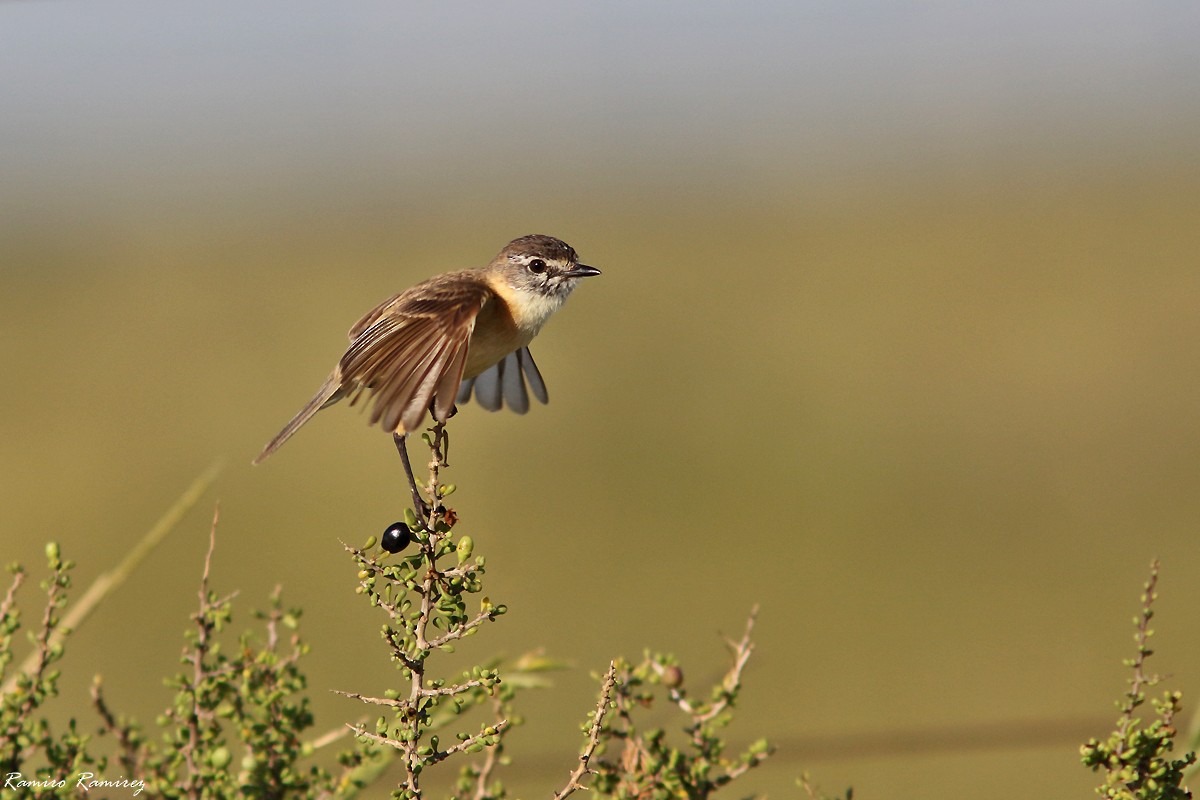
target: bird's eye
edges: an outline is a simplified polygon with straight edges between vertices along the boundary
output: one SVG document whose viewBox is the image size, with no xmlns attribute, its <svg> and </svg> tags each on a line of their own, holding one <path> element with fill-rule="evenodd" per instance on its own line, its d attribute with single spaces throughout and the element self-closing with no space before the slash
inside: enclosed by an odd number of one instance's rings
<svg viewBox="0 0 1200 800">
<path fill-rule="evenodd" d="M 540 274 L 546 271 L 547 266 L 545 261 L 539 258 L 536 258 L 528 262 L 527 266 L 530 271 L 536 274 Z"/>
</svg>

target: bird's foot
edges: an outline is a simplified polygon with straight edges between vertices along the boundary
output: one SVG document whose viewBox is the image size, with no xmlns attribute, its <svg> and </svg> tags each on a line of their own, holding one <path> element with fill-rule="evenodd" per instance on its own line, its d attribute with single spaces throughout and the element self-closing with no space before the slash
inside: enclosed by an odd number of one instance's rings
<svg viewBox="0 0 1200 800">
<path fill-rule="evenodd" d="M 426 502 L 421 493 L 413 473 L 406 446 L 406 436 L 401 434 L 394 434 L 394 441 L 401 458 L 411 492 L 415 511 L 418 518 L 425 526 L 431 524 L 431 518 L 432 506 Z"/>
</svg>

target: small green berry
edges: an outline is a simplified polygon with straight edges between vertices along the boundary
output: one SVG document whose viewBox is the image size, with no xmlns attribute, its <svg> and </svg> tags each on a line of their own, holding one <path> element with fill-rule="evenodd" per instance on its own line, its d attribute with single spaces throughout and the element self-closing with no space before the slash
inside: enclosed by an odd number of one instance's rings
<svg viewBox="0 0 1200 800">
<path fill-rule="evenodd" d="M 473 539 L 469 536 L 462 536 L 456 547 L 458 563 L 462 564 L 469 560 L 473 552 Z"/>
<path fill-rule="evenodd" d="M 215 769 L 220 770 L 224 769 L 229 763 L 231 759 L 231 752 L 225 747 L 218 747 L 212 751 L 208 759 L 209 765 Z"/>
</svg>

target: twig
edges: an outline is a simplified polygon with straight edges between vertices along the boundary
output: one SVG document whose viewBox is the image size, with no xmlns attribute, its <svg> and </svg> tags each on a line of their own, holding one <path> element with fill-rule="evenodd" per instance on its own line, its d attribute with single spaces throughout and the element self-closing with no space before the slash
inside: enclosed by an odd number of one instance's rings
<svg viewBox="0 0 1200 800">
<path fill-rule="evenodd" d="M 453 755 L 466 750 L 483 739 L 503 732 L 509 725 L 508 719 L 503 719 L 498 722 L 458 743 L 444 751 L 436 751 L 422 758 L 422 765 L 429 765 L 437 763 Z M 352 724 L 345 724 L 354 734 L 368 739 L 378 744 L 386 745 L 405 753 L 411 748 L 408 743 L 386 736 L 367 731 L 361 724 Z"/>
<path fill-rule="evenodd" d="M 188 732 L 188 741 L 181 747 L 188 770 L 188 777 L 184 787 L 189 796 L 198 798 L 202 796 L 204 788 L 198 782 L 199 766 L 196 762 L 196 755 L 200 745 L 200 722 L 212 717 L 212 712 L 201 707 L 199 692 L 205 680 L 216 674 L 205 667 L 205 659 L 209 652 L 212 623 L 207 617 L 210 610 L 227 602 L 235 593 L 212 603 L 209 596 L 209 581 L 219 519 L 219 504 L 215 508 L 210 530 L 210 537 L 199 592 L 199 609 L 193 617 L 198 629 L 195 644 L 190 655 L 193 671 L 190 689 L 192 707 L 184 723 Z"/>
<path fill-rule="evenodd" d="M 28 717 L 40 703 L 39 692 L 46 669 L 51 662 L 52 640 L 56 619 L 56 612 L 60 605 L 59 596 L 65 589 L 58 579 L 47 582 L 46 602 L 38 634 L 34 640 L 34 649 L 12 680 L 15 688 L 22 673 L 30 677 L 29 688 L 11 719 L 9 727 L 0 733 L 0 742 L 10 747 L 2 757 L 5 771 L 13 772 L 19 763 L 22 754 L 30 745 L 22 746 L 18 736 Z"/>
<path fill-rule="evenodd" d="M 266 622 L 265 626 L 267 634 L 266 650 L 274 654 L 278 643 L 278 624 L 284 613 L 278 606 L 282 590 L 282 584 L 276 584 L 271 596 L 272 606 L 270 611 L 266 615 Z"/>
<path fill-rule="evenodd" d="M 819 788 L 811 782 L 811 776 L 806 772 L 801 775 L 797 782 L 805 792 L 806 796 L 811 800 L 820 800 L 821 797 Z"/>
<path fill-rule="evenodd" d="M 1137 655 L 1127 664 L 1133 668 L 1134 676 L 1130 681 L 1130 687 L 1126 693 L 1126 699 L 1122 707 L 1122 714 L 1117 730 L 1119 736 L 1124 740 L 1134 722 L 1133 712 L 1145 702 L 1145 689 L 1159 682 L 1160 676 L 1152 674 L 1147 676 L 1144 668 L 1146 658 L 1154 653 L 1148 645 L 1148 641 L 1153 632 L 1149 626 L 1154 614 L 1152 606 L 1157 597 L 1155 590 L 1159 571 L 1159 562 L 1156 558 L 1151 564 L 1150 576 L 1144 587 L 1141 612 L 1138 618 L 1135 640 L 1137 644 Z"/>
<path fill-rule="evenodd" d="M 351 699 L 355 699 L 365 703 L 393 707 L 402 707 L 407 705 L 407 700 L 384 698 L 365 696 L 358 693 L 340 690 L 333 690 L 334 693 Z"/>
<path fill-rule="evenodd" d="M 437 763 L 456 754 L 467 750 L 482 739 L 497 735 L 504 732 L 508 728 L 509 722 L 506 718 L 493 724 L 444 751 L 437 751 L 426 758 L 426 764 L 432 764 Z"/>
<path fill-rule="evenodd" d="M 430 499 L 427 518 L 422 520 L 425 530 L 432 535 L 435 531 L 436 525 L 435 521 L 442 506 L 442 499 L 439 495 L 440 481 L 440 470 L 449 467 L 448 459 L 449 437 L 445 422 L 434 420 L 434 424 L 429 429 L 426 441 L 430 448 L 430 460 L 428 464 L 429 476 L 426 492 Z"/>
<path fill-rule="evenodd" d="M 103 696 L 101 678 L 97 675 L 90 690 L 93 706 L 102 720 L 104 730 L 114 736 L 120 747 L 120 761 L 126 773 L 136 775 L 141 773 L 144 753 L 130 737 L 128 728 L 119 724 Z"/>
<path fill-rule="evenodd" d="M 705 712 L 697 713 L 690 711 L 690 705 L 683 710 L 693 713 L 697 729 L 703 723 L 707 722 L 718 716 L 729 706 L 732 696 L 740 688 L 742 673 L 754 647 L 751 636 L 759 608 L 756 604 L 750 612 L 742 638 L 738 642 L 728 641 L 727 643 L 734 655 L 734 662 L 722 681 L 723 696 L 712 704 Z"/>
<path fill-rule="evenodd" d="M 8 618 L 13 611 L 17 594 L 27 574 L 19 568 L 14 571 L 12 580 L 3 600 L 0 604 L 0 619 Z M 6 682 L 3 689 L 3 693 L 7 694 L 15 687 L 16 675 L 11 686 Z M 0 662 L 0 681 L 3 677 L 8 662 Z"/>
<path fill-rule="evenodd" d="M 448 697 L 467 692 L 473 689 L 486 687 L 488 683 L 480 679 L 473 679 L 463 683 L 433 688 L 422 688 L 420 694 L 424 697 Z M 339 690 L 333 690 L 337 694 L 369 704 L 398 708 L 410 705 L 410 700 L 365 696 L 358 693 Z"/>
<path fill-rule="evenodd" d="M 346 723 L 346 727 L 357 736 L 364 737 L 378 744 L 386 745 L 403 752 L 406 748 L 405 743 L 401 741 L 367 731 L 361 724 L 355 723 Z"/>
<path fill-rule="evenodd" d="M 731 768 L 727 769 L 724 774 L 716 776 L 713 780 L 714 787 L 720 788 L 735 780 L 770 757 L 771 752 L 756 753 L 748 760 L 740 763 Z"/>
<path fill-rule="evenodd" d="M 554 800 L 563 800 L 577 790 L 583 788 L 581 781 L 584 776 L 595 771 L 590 768 L 590 761 L 599 744 L 604 718 L 610 706 L 610 696 L 616 682 L 616 662 L 610 662 L 593 716 L 587 743 L 579 758 L 579 763 L 569 777 L 567 784 L 554 795 Z"/>
<path fill-rule="evenodd" d="M 472 795 L 472 800 L 485 800 L 490 794 L 488 790 L 488 783 L 494 771 L 500 760 L 500 756 L 503 751 L 503 741 L 501 738 L 494 746 L 486 748 L 484 759 L 476 776 L 475 789 Z M 497 722 L 503 721 L 503 701 L 493 696 L 492 703 Z"/>
<path fill-rule="evenodd" d="M 23 570 L 19 570 L 14 573 L 12 582 L 7 591 L 4 599 L 0 604 L 0 617 L 5 617 L 10 613 L 12 608 L 15 603 L 15 597 L 27 574 Z"/>
<path fill-rule="evenodd" d="M 494 612 L 489 610 L 482 610 L 473 619 L 449 630 L 441 636 L 426 643 L 427 647 L 431 649 L 464 638 L 473 629 L 494 618 Z"/>
</svg>

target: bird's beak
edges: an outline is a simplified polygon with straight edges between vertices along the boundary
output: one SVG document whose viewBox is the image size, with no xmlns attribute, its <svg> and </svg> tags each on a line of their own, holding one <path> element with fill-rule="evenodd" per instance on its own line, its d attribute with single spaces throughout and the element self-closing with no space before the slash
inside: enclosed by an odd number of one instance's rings
<svg viewBox="0 0 1200 800">
<path fill-rule="evenodd" d="M 593 267 L 581 264 L 577 264 L 574 268 L 562 274 L 568 277 L 575 278 L 595 276 L 600 275 L 601 271 Z"/>
</svg>

